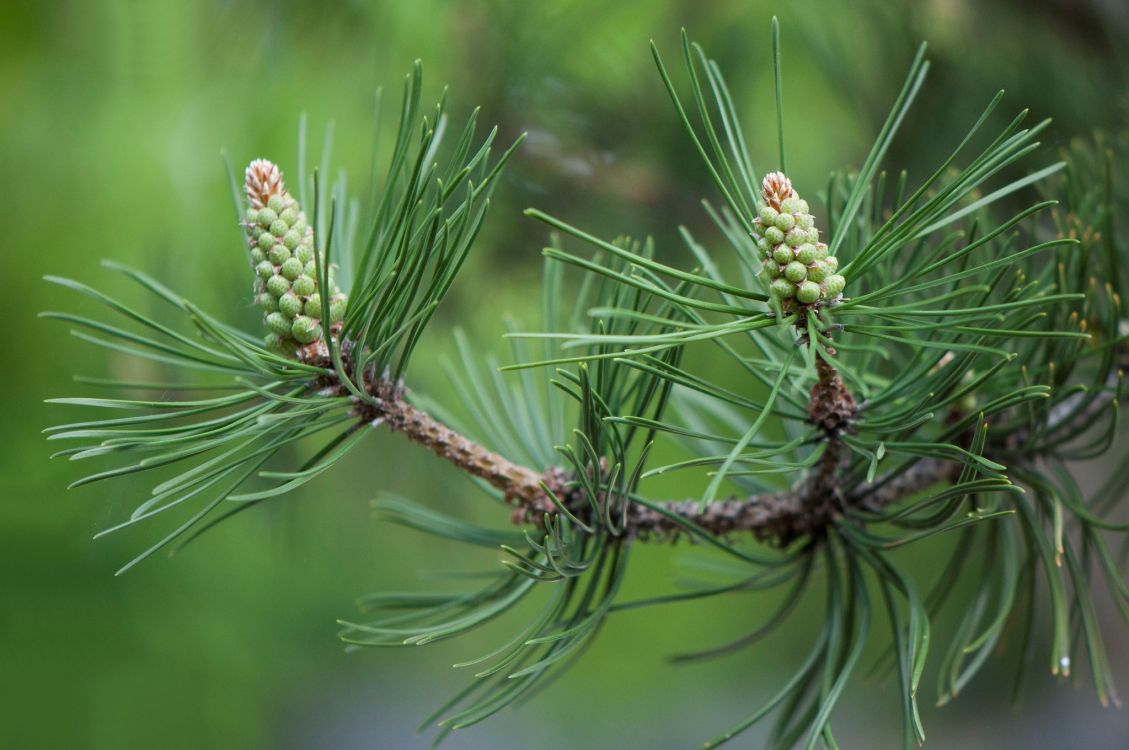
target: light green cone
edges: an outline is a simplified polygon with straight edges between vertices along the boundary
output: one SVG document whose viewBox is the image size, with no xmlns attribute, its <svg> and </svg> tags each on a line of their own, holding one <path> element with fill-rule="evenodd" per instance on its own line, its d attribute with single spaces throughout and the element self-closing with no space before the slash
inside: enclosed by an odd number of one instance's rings
<svg viewBox="0 0 1129 750">
<path fill-rule="evenodd" d="M 775 172 L 767 175 L 762 184 L 763 201 L 753 225 L 753 235 L 766 271 L 761 276 L 771 294 L 785 305 L 820 305 L 833 301 L 841 295 L 847 280 L 837 272 L 838 260 L 828 254 L 827 244 L 819 241 L 819 233 L 806 201 L 800 198 L 785 175 Z"/>
<path fill-rule="evenodd" d="M 347 296 L 340 291 L 331 276 L 326 280 L 333 293 L 329 297 L 329 321 L 322 321 L 323 303 L 319 293 L 313 246 L 313 231 L 298 203 L 287 191 L 278 167 L 266 159 L 252 161 L 245 171 L 245 188 L 248 205 L 243 224 L 256 277 L 256 304 L 264 310 L 264 325 L 270 332 L 265 339 L 266 346 L 272 350 L 294 355 L 304 346 L 304 356 L 311 356 L 311 347 L 324 341 L 327 329 L 331 335 L 337 334 L 346 311 Z"/>
</svg>

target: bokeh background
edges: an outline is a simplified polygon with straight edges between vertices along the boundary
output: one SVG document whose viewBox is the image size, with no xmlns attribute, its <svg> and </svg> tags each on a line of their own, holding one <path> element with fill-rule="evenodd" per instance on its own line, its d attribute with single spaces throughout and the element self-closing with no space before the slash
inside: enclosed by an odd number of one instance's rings
<svg viewBox="0 0 1129 750">
<path fill-rule="evenodd" d="M 722 64 L 740 106 L 757 167 L 776 167 L 768 26 L 772 13 L 781 15 L 792 177 L 812 193 L 834 167 L 861 162 L 920 39 L 928 39 L 935 67 L 887 162 L 926 174 L 996 90 L 1006 87 L 1005 114 L 1030 106 L 1033 118 L 1053 117 L 1044 160 L 1075 136 L 1124 127 L 1127 113 L 1129 12 L 1123 0 L 712 1 L 500 0 L 485 1 L 159 0 L 0 1 L 0 196 L 4 203 L 4 337 L 0 367 L 0 748 L 426 748 L 413 727 L 465 679 L 448 665 L 488 648 L 496 632 L 424 649 L 345 653 L 335 636 L 335 618 L 352 616 L 357 595 L 427 583 L 428 572 L 483 564 L 465 553 L 372 520 L 369 501 L 383 487 L 474 516 L 483 504 L 465 482 L 423 452 L 383 434 L 341 469 L 278 502 L 231 520 L 170 561 L 159 555 L 121 578 L 112 572 L 167 528 L 159 525 L 94 543 L 92 535 L 128 514 L 143 486 L 129 483 L 64 490 L 80 469 L 49 457 L 40 429 L 69 416 L 43 399 L 80 393 L 71 374 L 133 374 L 132 365 L 69 336 L 65 326 L 36 319 L 37 310 L 76 307 L 76 300 L 39 280 L 45 272 L 78 277 L 142 306 L 150 303 L 98 264 L 108 257 L 142 268 L 211 310 L 253 328 L 256 315 L 243 297 L 246 269 L 219 152 L 226 147 L 236 165 L 261 155 L 292 166 L 299 114 L 306 111 L 315 143 L 333 120 L 335 165 L 365 175 L 374 88 L 383 84 L 394 100 L 414 58 L 422 58 L 431 97 L 449 84 L 453 111 L 464 114 L 477 104 L 505 138 L 531 134 L 507 173 L 485 232 L 414 364 L 413 386 L 444 402 L 452 398 L 435 363 L 454 350 L 449 331 L 461 325 L 482 351 L 498 350 L 504 315 L 530 319 L 537 297 L 544 229 L 519 213 L 533 204 L 602 234 L 653 234 L 664 257 L 680 263 L 677 224 L 711 237 L 698 201 L 712 192 L 653 71 L 649 38 L 676 62 L 679 27 L 686 26 Z M 804 626 L 725 661 L 678 667 L 665 656 L 734 637 L 773 602 L 748 596 L 622 614 L 577 667 L 526 706 L 450 739 L 450 748 L 692 748 L 750 710 L 806 651 Z M 1117 748 L 1129 746 L 1129 714 L 1099 708 L 1093 694 L 1036 672 L 1018 715 L 1008 701 L 1010 671 L 990 669 L 958 702 L 939 711 L 925 695 L 926 725 L 932 748 Z M 875 678 L 847 694 L 836 725 L 846 748 L 894 747 L 897 710 L 886 680 Z M 680 546 L 645 550 L 628 594 L 667 587 L 691 551 Z M 1122 683 L 1129 684 L 1124 629 L 1109 638 Z M 918 553 L 922 572 L 943 561 L 943 541 Z M 676 478 L 665 491 L 691 493 L 697 484 Z M 736 746 L 758 747 L 756 732 Z"/>
</svg>

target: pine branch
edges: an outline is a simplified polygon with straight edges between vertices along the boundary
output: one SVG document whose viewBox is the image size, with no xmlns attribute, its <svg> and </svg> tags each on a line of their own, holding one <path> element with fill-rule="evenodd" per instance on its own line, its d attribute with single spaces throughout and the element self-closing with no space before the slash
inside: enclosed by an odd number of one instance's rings
<svg viewBox="0 0 1129 750">
<path fill-rule="evenodd" d="M 369 382 L 366 389 L 375 399 L 361 403 L 357 410 L 360 419 L 374 427 L 385 425 L 394 431 L 402 433 L 411 441 L 427 448 L 459 469 L 486 482 L 503 493 L 506 501 L 515 506 L 515 523 L 524 522 L 531 512 L 545 513 L 553 511 L 554 507 L 544 488 L 548 488 L 559 496 L 565 495 L 565 474 L 558 467 L 548 467 L 542 472 L 516 464 L 451 429 L 406 400 L 404 387 L 383 377 Z"/>
<path fill-rule="evenodd" d="M 900 501 L 936 484 L 954 481 L 959 474 L 959 464 L 938 459 L 924 459 L 895 477 L 864 484 L 848 496 L 840 488 L 845 455 L 837 434 L 848 428 L 858 406 L 835 369 L 821 358 L 816 359 L 819 379 L 810 391 L 809 416 L 828 436 L 825 451 L 810 477 L 789 490 L 703 504 L 696 500 L 628 504 L 622 533 L 629 537 L 670 539 L 693 530 L 719 536 L 748 533 L 761 540 L 784 546 L 799 538 L 817 534 L 850 506 L 874 511 Z M 559 511 L 547 491 L 551 491 L 571 513 L 582 519 L 591 512 L 580 488 L 570 483 L 566 470 L 552 465 L 541 471 L 515 463 L 448 427 L 408 401 L 404 385 L 382 377 L 368 377 L 365 390 L 372 400 L 358 401 L 355 411 L 360 421 L 374 427 L 385 426 L 428 449 L 457 468 L 497 488 L 514 508 L 513 523 L 544 525 L 546 517 Z M 346 387 L 322 380 L 314 384 L 339 396 L 349 395 Z M 328 367 L 329 362 L 311 363 Z"/>
<path fill-rule="evenodd" d="M 672 539 L 687 533 L 706 533 L 721 537 L 743 534 L 783 547 L 803 537 L 815 536 L 852 508 L 875 512 L 899 503 L 931 487 L 958 481 L 962 464 L 941 458 L 923 458 L 906 468 L 865 483 L 846 494 L 842 487 L 846 450 L 838 435 L 849 429 L 858 405 L 835 368 L 821 356 L 816 357 L 818 379 L 809 396 L 809 419 L 826 433 L 826 448 L 807 479 L 788 490 L 727 499 L 703 505 L 699 500 L 632 502 L 627 507 L 622 534 L 639 539 Z M 567 470 L 553 465 L 541 471 L 515 463 L 464 436 L 408 402 L 403 384 L 380 377 L 367 379 L 366 390 L 374 399 L 358 403 L 356 412 L 361 422 L 377 427 L 384 425 L 427 448 L 459 469 L 497 488 L 514 508 L 513 523 L 543 526 L 547 517 L 559 512 L 547 489 L 575 516 L 588 522 L 591 512 L 581 488 L 570 482 Z M 1052 430 L 1094 418 L 1116 397 L 1112 388 L 1100 394 L 1086 409 L 1055 408 L 1048 416 L 1045 429 Z M 996 449 L 1014 448 L 1015 434 Z M 348 395 L 344 386 L 329 387 L 337 395 Z M 826 353 L 833 358 L 835 350 L 827 347 Z"/>
<path fill-rule="evenodd" d="M 716 536 L 750 533 L 758 539 L 784 545 L 802 537 L 816 535 L 837 517 L 851 507 L 863 507 L 873 511 L 899 502 L 935 485 L 955 481 L 961 470 L 958 463 L 937 459 L 923 459 L 892 479 L 863 484 L 846 497 L 837 486 L 823 487 L 823 483 L 805 483 L 796 489 L 741 498 L 733 497 L 703 507 L 695 500 L 662 502 L 650 507 L 634 504 L 629 510 L 628 525 L 636 536 L 670 537 L 686 530 L 687 523 Z"/>
</svg>

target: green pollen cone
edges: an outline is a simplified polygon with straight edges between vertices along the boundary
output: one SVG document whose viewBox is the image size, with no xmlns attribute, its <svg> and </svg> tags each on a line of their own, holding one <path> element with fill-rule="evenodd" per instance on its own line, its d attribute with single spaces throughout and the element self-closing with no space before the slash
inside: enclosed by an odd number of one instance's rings
<svg viewBox="0 0 1129 750">
<path fill-rule="evenodd" d="M 264 312 L 264 325 L 270 333 L 265 338 L 266 348 L 291 355 L 313 356 L 324 348 L 316 345 L 324 343 L 326 332 L 337 335 L 346 310 L 347 296 L 338 289 L 330 272 L 326 281 L 331 290 L 330 319 L 326 326 L 321 319 L 323 310 L 314 261 L 313 231 L 297 201 L 287 191 L 279 167 L 268 160 L 256 159 L 245 170 L 245 191 L 248 205 L 243 224 L 255 274 L 255 300 Z"/>
<path fill-rule="evenodd" d="M 762 201 L 753 224 L 753 236 L 766 272 L 760 276 L 771 294 L 783 303 L 805 305 L 821 305 L 835 300 L 843 291 L 847 279 L 835 272 L 838 267 L 837 259 L 828 255 L 827 245 L 819 240 L 819 233 L 808 205 L 794 190 L 789 179 L 779 171 L 767 174 L 762 183 Z"/>
</svg>

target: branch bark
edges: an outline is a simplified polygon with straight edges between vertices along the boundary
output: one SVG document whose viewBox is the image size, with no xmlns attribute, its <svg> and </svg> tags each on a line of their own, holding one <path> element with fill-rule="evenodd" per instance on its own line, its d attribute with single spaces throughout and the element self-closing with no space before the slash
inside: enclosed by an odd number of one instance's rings
<svg viewBox="0 0 1129 750">
<path fill-rule="evenodd" d="M 934 486 L 955 481 L 960 473 L 960 463 L 930 458 L 920 460 L 901 471 L 859 486 L 846 496 L 840 489 L 841 470 L 847 458 L 840 436 L 850 429 L 858 406 L 838 374 L 822 357 L 817 357 L 818 379 L 809 397 L 809 417 L 826 435 L 824 454 L 808 478 L 791 489 L 746 497 L 733 497 L 703 506 L 698 500 L 664 501 L 647 506 L 629 502 L 625 513 L 624 534 L 646 539 L 670 539 L 686 533 L 686 523 L 717 536 L 750 534 L 759 540 L 783 546 L 800 538 L 817 534 L 837 517 L 852 507 L 875 512 Z M 580 489 L 570 486 L 568 474 L 555 465 L 539 470 L 516 464 L 447 427 L 407 401 L 403 386 L 375 377 L 366 386 L 374 401 L 357 403 L 357 417 L 373 426 L 386 426 L 425 447 L 453 465 L 498 489 L 513 508 L 512 522 L 541 524 L 557 508 L 544 489 L 548 488 L 569 510 L 583 519 L 590 508 Z M 1082 414 L 1060 410 L 1051 414 L 1060 422 L 1088 419 L 1087 413 L 1106 407 L 1113 395 L 1105 393 Z M 339 384 L 322 382 L 321 386 L 342 388 Z"/>
<path fill-rule="evenodd" d="M 666 538 L 684 531 L 683 527 L 665 513 L 674 515 L 718 537 L 750 532 L 757 539 L 783 546 L 799 538 L 819 533 L 838 514 L 850 507 L 863 507 L 874 512 L 938 484 L 954 481 L 960 473 L 959 464 L 935 459 L 922 459 L 889 481 L 864 484 L 845 498 L 833 488 L 821 495 L 813 495 L 806 485 L 798 489 L 740 498 L 734 497 L 702 507 L 696 500 L 657 503 L 661 512 L 636 504 L 629 507 L 627 527 L 638 536 Z"/>
<path fill-rule="evenodd" d="M 630 502 L 625 513 L 624 533 L 641 538 L 670 539 L 686 532 L 686 522 L 716 536 L 750 533 L 758 539 L 783 546 L 802 536 L 818 533 L 838 513 L 865 495 L 872 509 L 876 497 L 884 505 L 948 478 L 949 470 L 939 463 L 923 462 L 871 495 L 864 490 L 849 498 L 843 497 L 837 485 L 846 456 L 839 435 L 850 429 L 858 406 L 837 372 L 821 357 L 817 357 L 817 380 L 809 396 L 809 418 L 826 434 L 825 450 L 813 473 L 793 489 L 743 498 L 733 497 L 703 506 L 696 500 L 660 502 L 653 508 Z M 551 466 L 541 470 L 519 465 L 454 431 L 407 401 L 403 386 L 373 375 L 364 386 L 373 399 L 357 403 L 358 418 L 374 427 L 385 426 L 499 490 L 514 509 L 513 522 L 542 524 L 546 515 L 557 511 L 547 492 L 547 488 L 577 516 L 584 518 L 590 507 L 580 488 L 570 487 L 567 474 L 562 468 Z M 344 396 L 344 387 L 331 381 L 317 384 L 339 389 Z"/>
<path fill-rule="evenodd" d="M 863 485 L 846 497 L 836 487 L 841 442 L 831 441 L 812 477 L 793 489 L 741 498 L 733 497 L 703 506 L 696 500 L 657 502 L 657 510 L 632 502 L 626 510 L 625 533 L 641 538 L 669 539 L 685 533 L 685 526 L 672 519 L 672 515 L 718 537 L 749 533 L 758 539 L 783 546 L 798 538 L 816 533 L 846 508 L 864 505 L 869 510 L 877 510 L 938 483 L 952 481 L 959 472 L 959 464 L 931 459 L 921 460 L 892 480 Z M 541 485 L 549 487 L 575 514 L 582 515 L 588 504 L 577 488 L 569 490 L 566 472 L 555 466 L 539 471 L 514 463 L 454 431 L 406 401 L 402 389 L 380 380 L 373 392 L 380 400 L 377 405 L 365 404 L 357 410 L 361 418 L 374 426 L 386 426 L 502 492 L 514 509 L 514 523 L 537 523 L 556 509 Z"/>
<path fill-rule="evenodd" d="M 384 425 L 394 431 L 403 433 L 410 441 L 425 447 L 458 468 L 485 481 L 503 493 L 506 500 L 515 507 L 515 522 L 523 522 L 531 512 L 542 513 L 552 512 L 556 508 L 541 485 L 546 486 L 559 497 L 566 497 L 566 474 L 557 467 L 548 467 L 542 472 L 514 463 L 452 430 L 406 400 L 403 386 L 379 378 L 366 389 L 377 399 L 375 403 L 363 403 L 358 408 L 359 417 L 374 427 Z"/>
</svg>

